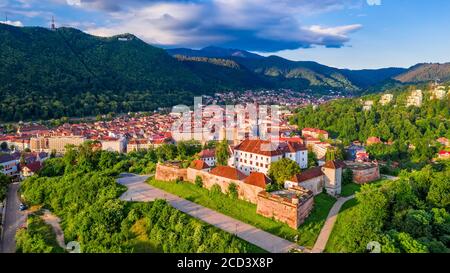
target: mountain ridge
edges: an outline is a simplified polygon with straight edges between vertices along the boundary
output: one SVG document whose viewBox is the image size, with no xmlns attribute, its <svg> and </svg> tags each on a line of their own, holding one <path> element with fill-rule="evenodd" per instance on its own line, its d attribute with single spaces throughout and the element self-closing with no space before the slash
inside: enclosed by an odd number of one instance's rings
<svg viewBox="0 0 450 273">
<path fill-rule="evenodd" d="M 398 68 L 390 68 L 374 70 L 346 70 L 330 67 L 311 61 L 292 61 L 276 56 L 265 57 L 243 50 L 208 47 L 204 50 L 183 50 L 198 55 L 206 50 L 208 56 L 174 57 L 167 52 L 175 52 L 150 45 L 132 34 L 128 33 L 107 37 L 94 36 L 74 28 L 59 28 L 53 31 L 43 27 L 16 27 L 0 23 L 0 120 L 7 121 L 41 118 L 45 119 L 58 118 L 65 116 L 82 116 L 112 112 L 147 111 L 182 103 L 190 105 L 194 96 L 232 90 L 289 88 L 293 90 L 315 92 L 325 94 L 332 90 L 343 91 L 358 95 L 368 89 L 372 92 L 381 91 L 384 84 L 401 84 L 395 78 L 419 70 L 422 65 L 409 70 Z M 437 67 L 446 80 L 446 65 Z M 416 76 L 411 80 L 420 80 L 428 78 Z"/>
</svg>

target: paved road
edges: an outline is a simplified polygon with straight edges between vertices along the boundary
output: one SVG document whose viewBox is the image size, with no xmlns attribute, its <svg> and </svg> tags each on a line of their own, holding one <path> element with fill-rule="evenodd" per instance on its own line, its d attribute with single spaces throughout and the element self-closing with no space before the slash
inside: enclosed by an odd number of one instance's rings
<svg viewBox="0 0 450 273">
<path fill-rule="evenodd" d="M 327 219 L 318 237 L 312 250 L 312 253 L 321 253 L 324 251 L 332 231 L 338 215 L 343 204 L 352 199 L 356 197 L 353 195 L 348 197 L 338 199 L 331 209 L 327 217 Z"/>
<path fill-rule="evenodd" d="M 118 183 L 128 187 L 128 191 L 121 196 L 121 199 L 127 201 L 152 201 L 156 199 L 165 199 L 175 208 L 194 217 L 219 228 L 227 232 L 234 234 L 238 237 L 272 253 L 285 253 L 294 248 L 302 248 L 294 243 L 281 238 L 237 220 L 179 197 L 156 188 L 144 182 L 150 177 L 148 176 L 129 176 L 118 178 Z"/>
<path fill-rule="evenodd" d="M 3 237 L 1 241 L 1 247 L 0 245 L 1 252 L 6 253 L 14 253 L 16 248 L 15 235 L 18 228 L 26 224 L 27 214 L 28 213 L 19 211 L 20 200 L 17 193 L 20 186 L 19 183 L 14 183 L 9 185 L 7 198 L 7 202 L 5 217 Z"/>
</svg>

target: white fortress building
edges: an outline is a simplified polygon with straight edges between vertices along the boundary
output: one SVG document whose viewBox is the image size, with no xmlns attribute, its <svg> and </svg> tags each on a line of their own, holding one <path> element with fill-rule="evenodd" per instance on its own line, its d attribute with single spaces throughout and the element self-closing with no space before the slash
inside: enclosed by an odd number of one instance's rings
<svg viewBox="0 0 450 273">
<path fill-rule="evenodd" d="M 294 142 L 279 142 L 279 143 L 262 140 L 252 140 L 246 139 L 235 147 L 229 160 L 229 166 L 234 167 L 243 173 L 247 175 L 254 172 L 259 172 L 267 175 L 271 164 L 283 158 L 287 158 L 296 162 L 302 169 L 306 169 L 308 166 L 308 153 L 307 149 L 304 145 Z"/>
</svg>

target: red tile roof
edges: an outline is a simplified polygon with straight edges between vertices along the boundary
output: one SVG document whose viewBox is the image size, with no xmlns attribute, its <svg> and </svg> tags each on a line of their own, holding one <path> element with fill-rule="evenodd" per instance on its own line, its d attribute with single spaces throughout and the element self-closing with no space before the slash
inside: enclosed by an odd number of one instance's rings
<svg viewBox="0 0 450 273">
<path fill-rule="evenodd" d="M 344 162 L 340 161 L 336 161 L 337 160 L 333 161 L 327 161 L 324 166 L 326 168 L 335 169 L 344 168 L 346 166 Z"/>
<path fill-rule="evenodd" d="M 41 162 L 37 161 L 35 161 L 35 162 L 27 164 L 24 166 L 27 167 L 31 172 L 35 173 L 41 169 L 42 167 L 42 166 Z"/>
<path fill-rule="evenodd" d="M 236 150 L 267 156 L 274 156 L 283 154 L 283 150 L 278 147 L 274 146 L 270 141 L 258 140 L 252 140 L 246 139 L 236 146 L 235 149 Z M 269 149 L 263 149 L 267 147 Z"/>
<path fill-rule="evenodd" d="M 191 163 L 190 167 L 194 169 L 201 170 L 210 168 L 210 166 L 205 162 L 201 160 L 195 160 Z"/>
<path fill-rule="evenodd" d="M 281 155 L 285 153 L 293 153 L 302 150 L 306 150 L 305 146 L 297 142 L 273 142 L 262 140 L 252 140 L 246 139 L 234 148 L 236 150 L 267 156 L 272 156 Z"/>
<path fill-rule="evenodd" d="M 367 140 L 367 144 L 376 144 L 381 143 L 383 142 L 379 139 L 381 138 L 375 137 L 369 137 Z"/>
<path fill-rule="evenodd" d="M 248 177 L 244 179 L 244 183 L 252 185 L 265 189 L 268 184 L 272 183 L 272 181 L 267 176 L 262 173 L 256 172 L 252 173 L 248 176 Z"/>
<path fill-rule="evenodd" d="M 242 180 L 246 178 L 246 175 L 241 172 L 235 168 L 234 168 L 227 166 L 217 166 L 217 167 L 211 170 L 210 173 L 217 176 L 224 177 L 229 179 L 238 180 Z"/>
<path fill-rule="evenodd" d="M 215 157 L 215 153 L 216 153 L 215 149 L 207 149 L 203 150 L 198 154 L 200 157 L 201 158 L 206 158 Z"/>
<path fill-rule="evenodd" d="M 318 134 L 320 134 L 327 135 L 328 133 L 327 131 L 315 128 L 304 128 L 303 130 L 302 128 L 302 133 L 306 133 L 311 132 Z"/>
<path fill-rule="evenodd" d="M 319 177 L 324 175 L 321 169 L 321 167 L 315 167 L 302 172 L 302 173 L 294 175 L 291 179 L 290 181 L 300 183 L 314 178 Z"/>
</svg>

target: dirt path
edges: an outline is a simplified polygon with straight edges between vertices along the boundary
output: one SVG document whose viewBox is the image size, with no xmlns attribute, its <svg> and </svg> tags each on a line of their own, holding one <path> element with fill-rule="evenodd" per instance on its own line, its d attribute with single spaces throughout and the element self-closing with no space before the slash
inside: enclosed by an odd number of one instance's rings
<svg viewBox="0 0 450 273">
<path fill-rule="evenodd" d="M 64 249 L 66 249 L 66 246 L 64 238 L 64 234 L 60 226 L 60 219 L 49 211 L 44 209 L 44 213 L 41 217 L 44 221 L 52 227 L 55 234 L 56 234 L 56 238 L 58 245 Z"/>
</svg>

